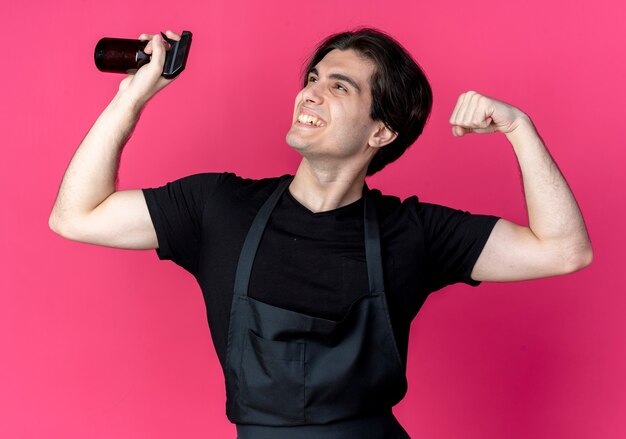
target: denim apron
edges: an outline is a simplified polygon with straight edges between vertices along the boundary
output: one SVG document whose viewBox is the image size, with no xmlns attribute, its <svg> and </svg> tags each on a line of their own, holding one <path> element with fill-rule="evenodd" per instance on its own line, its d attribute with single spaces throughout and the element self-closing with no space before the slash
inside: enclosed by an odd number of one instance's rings
<svg viewBox="0 0 626 439">
<path fill-rule="evenodd" d="M 256 215 L 244 242 L 237 267 L 229 329 L 225 370 L 227 397 L 227 417 L 237 425 L 238 439 L 349 439 L 405 439 L 409 437 L 392 414 L 391 408 L 403 398 L 407 389 L 405 370 L 395 341 L 385 298 L 378 221 L 366 187 L 364 193 L 365 252 L 370 291 L 354 303 L 340 321 L 315 317 L 266 304 L 248 296 L 248 286 L 255 256 L 271 213 L 293 178 L 283 179 Z"/>
</svg>

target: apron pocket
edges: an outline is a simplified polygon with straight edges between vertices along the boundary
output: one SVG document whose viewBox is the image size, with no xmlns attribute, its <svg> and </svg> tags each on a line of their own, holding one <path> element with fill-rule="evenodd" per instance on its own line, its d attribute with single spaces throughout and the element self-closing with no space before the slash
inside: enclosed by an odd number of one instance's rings
<svg viewBox="0 0 626 439">
<path fill-rule="evenodd" d="M 304 422 L 304 373 L 305 343 L 269 340 L 260 337 L 252 331 L 248 329 L 248 335 L 245 339 L 241 367 L 241 396 L 243 404 L 257 413 L 266 422 L 278 422 L 299 423 Z"/>
</svg>

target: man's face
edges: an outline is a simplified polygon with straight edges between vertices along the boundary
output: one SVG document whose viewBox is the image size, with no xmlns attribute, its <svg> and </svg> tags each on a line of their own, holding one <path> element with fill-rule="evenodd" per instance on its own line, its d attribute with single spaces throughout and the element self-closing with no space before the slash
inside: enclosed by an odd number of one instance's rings
<svg viewBox="0 0 626 439">
<path fill-rule="evenodd" d="M 372 101 L 370 85 L 370 79 L 374 71 L 374 64 L 351 49 L 343 51 L 335 49 L 330 52 L 309 72 L 307 85 L 296 95 L 292 125 L 286 137 L 287 143 L 307 158 L 336 162 L 341 162 L 356 158 L 362 161 L 370 139 L 382 122 L 372 120 L 370 116 Z"/>
</svg>

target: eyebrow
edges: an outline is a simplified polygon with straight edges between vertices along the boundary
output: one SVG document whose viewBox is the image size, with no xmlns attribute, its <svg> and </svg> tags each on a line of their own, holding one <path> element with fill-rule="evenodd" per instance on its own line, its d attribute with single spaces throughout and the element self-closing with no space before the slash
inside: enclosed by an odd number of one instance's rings
<svg viewBox="0 0 626 439">
<path fill-rule="evenodd" d="M 359 94 L 361 93 L 361 89 L 356 81 L 351 78 L 350 77 L 343 74 L 337 73 L 333 73 L 327 76 L 331 79 L 341 80 L 346 82 L 356 89 L 356 90 Z M 308 72 L 307 77 L 311 74 L 311 73 L 317 75 L 315 76 L 320 76 L 318 70 L 314 67 Z"/>
</svg>

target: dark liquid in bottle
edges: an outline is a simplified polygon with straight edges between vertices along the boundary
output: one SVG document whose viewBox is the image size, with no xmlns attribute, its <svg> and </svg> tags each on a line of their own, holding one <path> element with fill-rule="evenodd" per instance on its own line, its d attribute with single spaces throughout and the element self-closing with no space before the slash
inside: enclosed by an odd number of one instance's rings
<svg viewBox="0 0 626 439">
<path fill-rule="evenodd" d="M 138 69 L 142 66 L 150 61 L 151 56 L 144 53 L 143 50 L 149 42 L 147 41 L 135 40 L 131 39 L 103 38 L 96 45 L 94 57 L 96 66 L 99 70 L 104 72 L 125 73 L 129 70 Z"/>
</svg>

